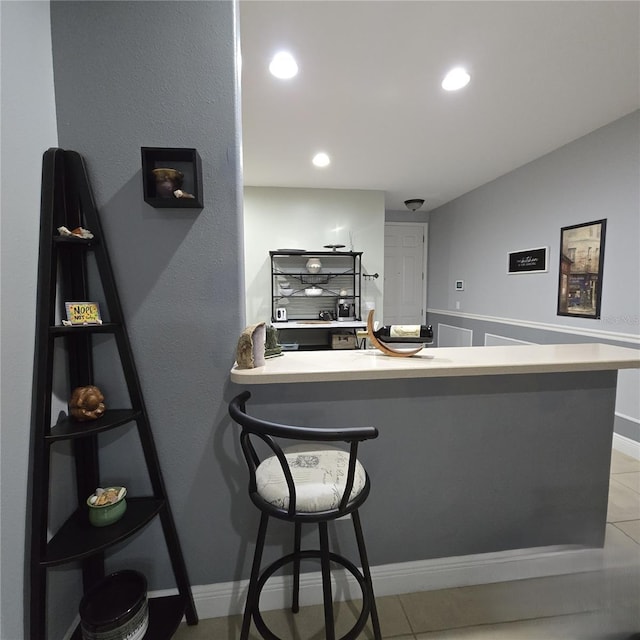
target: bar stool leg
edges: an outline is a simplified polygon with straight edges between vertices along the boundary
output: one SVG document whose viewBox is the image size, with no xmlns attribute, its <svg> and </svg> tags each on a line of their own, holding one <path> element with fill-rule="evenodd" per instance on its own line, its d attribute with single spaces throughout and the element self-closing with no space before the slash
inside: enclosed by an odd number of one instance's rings
<svg viewBox="0 0 640 640">
<path fill-rule="evenodd" d="M 371 609 L 370 613 L 374 636 L 375 640 L 381 640 L 381 634 L 380 627 L 372 581 L 366 549 L 360 521 L 359 513 L 357 510 L 352 513 L 352 517 L 363 574 L 371 599 Z"/>
<path fill-rule="evenodd" d="M 258 584 L 262 555 L 266 538 L 267 528 L 269 517 L 267 513 L 262 513 L 259 527 L 248 591 L 240 636 L 240 640 L 248 640 L 252 617 L 253 612 L 258 610 Z"/>
<path fill-rule="evenodd" d="M 327 522 L 318 522 L 319 529 L 321 566 L 323 589 L 325 628 L 325 636 L 326 640 L 335 640 L 335 634 L 333 610 L 330 563 Z"/>
<path fill-rule="evenodd" d="M 299 613 L 299 593 L 300 571 L 300 558 L 301 536 L 301 523 L 297 522 L 295 523 L 294 546 L 293 577 L 293 590 L 292 605 L 291 609 L 293 613 Z"/>
</svg>

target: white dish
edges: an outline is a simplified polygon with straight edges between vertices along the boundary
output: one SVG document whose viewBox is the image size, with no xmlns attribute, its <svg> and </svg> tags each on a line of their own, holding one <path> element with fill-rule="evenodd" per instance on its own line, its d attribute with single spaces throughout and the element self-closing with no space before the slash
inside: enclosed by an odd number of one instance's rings
<svg viewBox="0 0 640 640">
<path fill-rule="evenodd" d="M 322 295 L 322 289 L 318 287 L 310 287 L 303 290 L 305 291 L 305 295 L 313 297 Z"/>
</svg>

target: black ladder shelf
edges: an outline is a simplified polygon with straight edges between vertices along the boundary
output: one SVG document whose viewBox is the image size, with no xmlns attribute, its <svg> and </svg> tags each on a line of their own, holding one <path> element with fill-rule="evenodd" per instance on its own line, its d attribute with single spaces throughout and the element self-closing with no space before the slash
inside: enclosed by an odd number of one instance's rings
<svg viewBox="0 0 640 640">
<path fill-rule="evenodd" d="M 130 537 L 159 516 L 177 588 L 178 595 L 150 599 L 147 640 L 160 640 L 171 638 L 184 615 L 188 624 L 197 624 L 198 620 L 185 565 L 167 495 L 106 246 L 83 159 L 77 152 L 53 148 L 44 153 L 43 160 L 36 324 L 29 479 L 30 504 L 27 510 L 27 534 L 30 538 L 29 561 L 29 639 L 47 640 L 47 570 L 51 567 L 80 560 L 84 592 L 105 575 L 105 551 Z M 85 501 L 100 484 L 98 434 L 127 425 L 136 422 L 153 496 L 127 497 L 127 509 L 122 520 L 105 527 L 93 527 L 89 522 Z M 132 408 L 108 409 L 100 419 L 80 423 L 70 416 L 61 417 L 52 425 L 52 388 L 54 380 L 54 347 L 58 338 L 65 342 L 70 392 L 76 387 L 94 384 L 93 345 L 93 334 L 112 335 L 115 341 Z M 73 448 L 78 508 L 49 540 L 47 533 L 49 516 L 50 446 L 59 440 L 70 440 Z M 56 301 L 91 301 L 87 257 L 91 251 L 94 257 L 105 303 L 101 307 L 101 314 L 109 319 L 101 325 L 65 326 L 56 323 Z M 95 238 L 86 239 L 57 235 L 60 225 L 72 229 L 81 226 L 90 230 Z M 72 638 L 81 639 L 81 631 L 77 627 Z"/>
</svg>

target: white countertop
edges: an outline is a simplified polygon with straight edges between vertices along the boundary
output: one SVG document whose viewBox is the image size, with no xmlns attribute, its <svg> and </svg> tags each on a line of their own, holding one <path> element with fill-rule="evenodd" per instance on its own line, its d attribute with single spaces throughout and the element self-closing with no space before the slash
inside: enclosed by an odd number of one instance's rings
<svg viewBox="0 0 640 640">
<path fill-rule="evenodd" d="M 247 385 L 277 383 L 290 383 L 463 376 L 608 370 L 640 368 L 640 350 L 601 344 L 557 344 L 553 345 L 528 345 L 446 348 L 427 348 L 412 357 L 389 357 L 376 350 L 335 350 L 286 352 L 281 356 L 267 359 L 265 366 L 240 371 L 235 364 L 231 371 L 231 381 Z"/>
<path fill-rule="evenodd" d="M 332 321 L 310 320 L 296 320 L 298 321 L 278 322 L 271 323 L 274 328 L 279 329 L 353 329 L 366 328 L 367 324 L 366 321 Z"/>
</svg>

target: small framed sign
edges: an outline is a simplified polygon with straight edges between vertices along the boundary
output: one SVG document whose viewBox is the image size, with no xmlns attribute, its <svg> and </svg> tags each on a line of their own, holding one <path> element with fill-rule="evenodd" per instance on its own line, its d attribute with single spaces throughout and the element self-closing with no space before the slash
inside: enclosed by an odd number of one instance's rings
<svg viewBox="0 0 640 640">
<path fill-rule="evenodd" d="M 534 273 L 542 273 L 548 271 L 547 259 L 548 247 L 542 247 L 508 253 L 508 274 Z"/>
<path fill-rule="evenodd" d="M 94 302 L 66 302 L 65 306 L 67 318 L 67 324 L 74 325 L 95 325 L 102 324 L 98 303 Z"/>
</svg>

